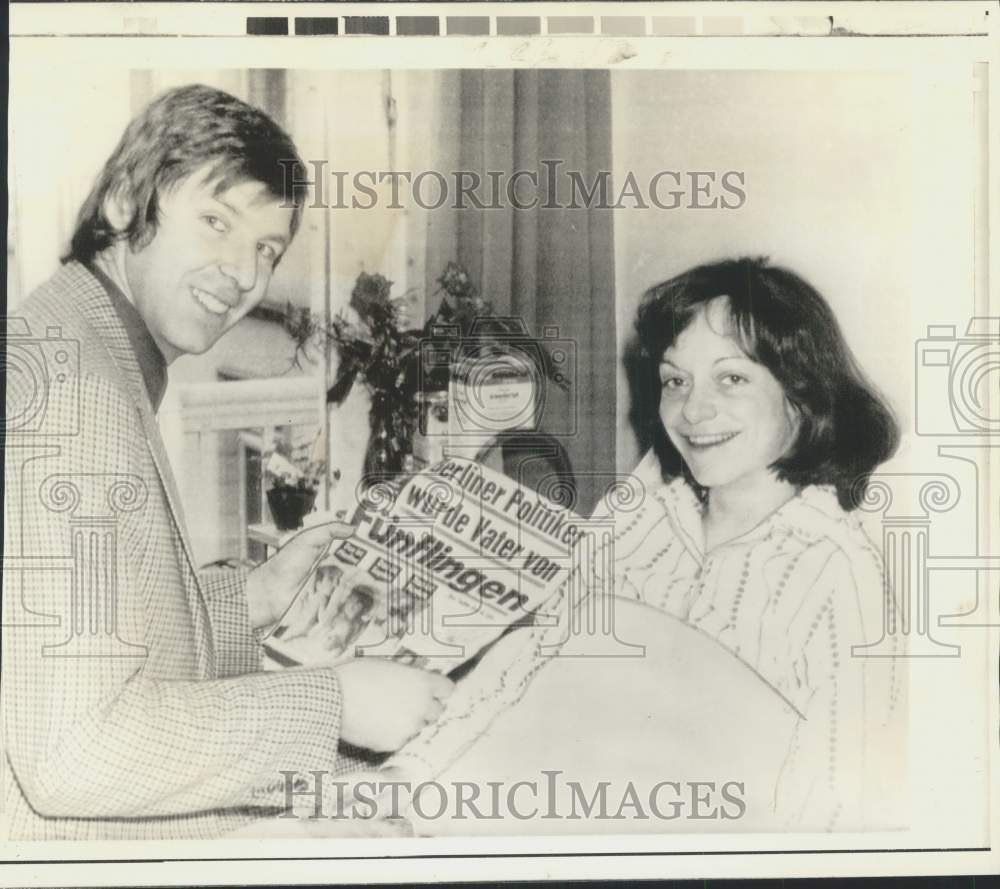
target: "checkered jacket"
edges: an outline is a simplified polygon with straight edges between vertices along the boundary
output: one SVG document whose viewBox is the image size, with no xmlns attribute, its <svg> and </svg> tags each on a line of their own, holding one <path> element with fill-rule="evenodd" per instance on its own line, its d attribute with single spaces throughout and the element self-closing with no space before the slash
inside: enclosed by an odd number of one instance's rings
<svg viewBox="0 0 1000 889">
<path fill-rule="evenodd" d="M 248 619 L 241 571 L 196 572 L 175 485 L 136 358 L 107 293 L 84 267 L 71 261 L 8 318 L 2 684 L 5 760 L 5 822 L 11 839 L 87 839 L 211 837 L 241 825 L 285 800 L 283 771 L 344 770 L 337 754 L 341 699 L 335 674 L 327 669 L 258 673 L 259 650 Z"/>
</svg>

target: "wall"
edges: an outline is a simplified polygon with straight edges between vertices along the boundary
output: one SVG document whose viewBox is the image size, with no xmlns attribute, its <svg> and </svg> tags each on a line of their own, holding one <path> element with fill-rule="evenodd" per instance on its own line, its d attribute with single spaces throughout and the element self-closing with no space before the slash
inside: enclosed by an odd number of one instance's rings
<svg viewBox="0 0 1000 889">
<path fill-rule="evenodd" d="M 130 85 L 128 79 L 107 70 L 94 70 L 68 81 L 62 77 L 28 74 L 23 67 L 14 67 L 11 74 L 8 131 L 9 202 L 12 226 L 8 236 L 8 255 L 15 269 L 8 269 L 8 311 L 14 308 L 20 299 L 52 275 L 68 245 L 80 205 L 88 193 L 98 170 L 111 152 L 130 117 Z M 65 138 L 53 139 L 53 133 L 62 133 Z M 38 114 L 39 107 L 47 110 L 45 114 Z"/>
<path fill-rule="evenodd" d="M 376 206 L 338 208 L 330 172 L 345 171 L 343 202 L 351 205 L 354 196 L 364 205 L 368 197 L 352 187 L 352 176 L 364 171 L 454 170 L 458 153 L 456 72 L 420 71 L 341 71 L 296 73 L 299 84 L 306 77 L 315 96 L 314 114 L 324 113 L 326 138 L 310 157 L 326 161 L 327 180 L 323 200 L 328 209 L 307 209 L 306 217 L 327 219 L 330 285 L 327 306 L 329 313 L 346 312 L 358 272 L 381 273 L 394 282 L 392 295 L 400 297 L 413 327 L 422 324 L 426 312 L 437 308 L 436 279 L 448 260 L 456 257 L 457 220 L 452 213 L 422 209 L 411 200 L 406 185 L 400 186 L 399 208 L 393 208 L 390 182 L 379 186 Z M 329 466 L 340 478 L 328 495 L 327 507 L 353 513 L 369 435 L 370 400 L 364 387 L 356 384 L 345 404 L 330 407 L 328 420 Z M 336 371 L 336 356 L 331 355 L 330 378 Z"/>
</svg>

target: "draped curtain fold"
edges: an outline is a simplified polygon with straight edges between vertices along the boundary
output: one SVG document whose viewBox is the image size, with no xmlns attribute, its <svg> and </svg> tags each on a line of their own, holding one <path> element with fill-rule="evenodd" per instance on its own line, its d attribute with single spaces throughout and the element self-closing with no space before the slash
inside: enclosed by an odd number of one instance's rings
<svg viewBox="0 0 1000 889">
<path fill-rule="evenodd" d="M 517 200 L 527 204 L 537 195 L 539 207 L 516 209 L 505 192 L 499 193 L 498 208 L 449 210 L 457 217 L 452 225 L 436 225 L 438 237 L 453 238 L 453 254 L 468 270 L 498 314 L 520 316 L 535 337 L 555 326 L 576 366 L 570 368 L 571 386 L 567 393 L 547 385 L 541 429 L 558 437 L 570 456 L 578 483 L 577 511 L 586 513 L 594 506 L 614 470 L 616 356 L 612 212 L 602 207 L 544 205 L 571 203 L 569 173 L 576 173 L 588 186 L 601 174 L 611 177 L 611 114 L 609 73 L 602 71 L 503 71 L 479 70 L 458 72 L 456 130 L 452 136 L 459 141 L 457 169 L 479 175 L 483 200 L 489 202 L 491 171 L 504 184 L 519 170 L 537 174 L 538 189 L 522 174 L 517 187 Z M 433 248 L 439 256 L 444 252 L 440 243 Z"/>
</svg>

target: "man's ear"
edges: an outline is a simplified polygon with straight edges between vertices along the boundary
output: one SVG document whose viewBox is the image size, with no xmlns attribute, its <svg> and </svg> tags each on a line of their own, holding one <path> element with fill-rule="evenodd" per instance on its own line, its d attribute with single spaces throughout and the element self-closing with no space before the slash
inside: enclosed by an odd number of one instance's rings
<svg viewBox="0 0 1000 889">
<path fill-rule="evenodd" d="M 122 187 L 109 192 L 104 199 L 102 210 L 105 217 L 118 234 L 124 232 L 132 225 L 135 212 L 135 204 L 130 194 Z"/>
</svg>

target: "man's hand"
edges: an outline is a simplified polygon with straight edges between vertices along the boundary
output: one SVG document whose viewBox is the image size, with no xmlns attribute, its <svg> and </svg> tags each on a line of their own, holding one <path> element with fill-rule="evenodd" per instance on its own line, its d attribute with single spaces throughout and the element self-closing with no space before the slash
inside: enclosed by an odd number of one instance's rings
<svg viewBox="0 0 1000 889">
<path fill-rule="evenodd" d="M 274 623 L 284 614 L 294 595 L 298 592 L 310 571 L 328 547 L 332 540 L 348 538 L 354 534 L 353 526 L 333 521 L 304 530 L 290 540 L 272 557 L 249 573 L 246 584 L 246 592 L 251 623 L 256 628 L 266 627 Z"/>
<path fill-rule="evenodd" d="M 341 737 L 352 744 L 379 752 L 396 751 L 426 725 L 436 721 L 444 708 L 444 703 L 455 687 L 452 681 L 438 674 L 376 658 L 359 658 L 336 667 L 342 695 Z"/>
</svg>

